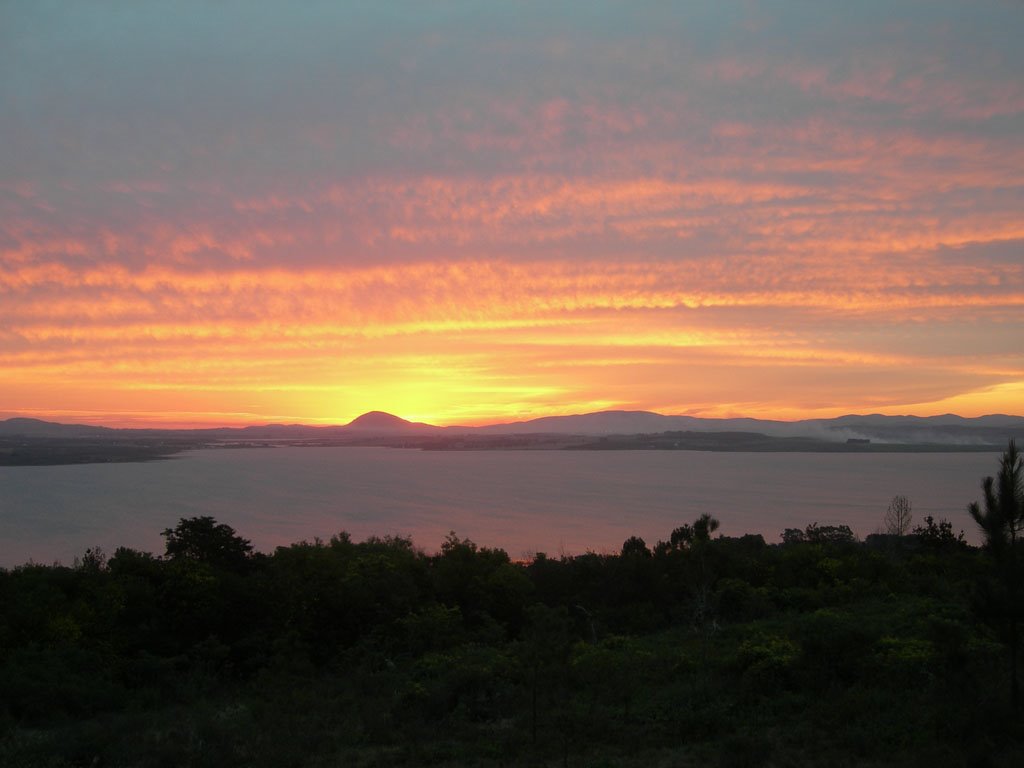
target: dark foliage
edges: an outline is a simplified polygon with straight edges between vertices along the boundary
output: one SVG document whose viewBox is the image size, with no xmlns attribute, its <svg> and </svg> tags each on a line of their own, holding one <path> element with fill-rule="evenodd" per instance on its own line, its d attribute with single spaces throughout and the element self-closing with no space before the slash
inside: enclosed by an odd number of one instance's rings
<svg viewBox="0 0 1024 768">
<path fill-rule="evenodd" d="M 983 479 L 984 508 L 975 502 L 969 504 L 968 511 L 983 533 L 986 553 L 989 557 L 991 570 L 986 579 L 979 583 L 976 598 L 979 613 L 1000 632 L 1008 650 L 1011 699 L 1014 710 L 1019 710 L 1022 704 L 1018 669 L 1020 652 L 1020 626 L 1024 613 L 1024 590 L 1021 583 L 1024 578 L 1024 477 L 1024 461 L 1017 450 L 1015 443 L 1011 438 L 1006 452 L 1002 455 L 999 472 L 996 478 L 990 476 Z"/>
<path fill-rule="evenodd" d="M 912 533 L 924 545 L 933 549 L 939 549 L 964 546 L 965 542 L 964 532 L 962 530 L 954 536 L 952 523 L 944 519 L 936 522 L 932 516 L 925 516 L 924 525 L 915 527 Z"/>
<path fill-rule="evenodd" d="M 166 557 L 173 560 L 190 561 L 228 569 L 238 570 L 244 567 L 253 549 L 250 542 L 238 536 L 230 526 L 219 524 L 212 517 L 202 516 L 180 520 L 176 528 L 163 530 L 162 535 L 166 540 Z"/>
<path fill-rule="evenodd" d="M 852 543 L 857 539 L 848 525 L 820 525 L 816 522 L 807 526 L 804 530 L 796 529 L 786 529 L 782 534 L 783 543 L 790 544 L 802 543 L 833 544 Z"/>
</svg>

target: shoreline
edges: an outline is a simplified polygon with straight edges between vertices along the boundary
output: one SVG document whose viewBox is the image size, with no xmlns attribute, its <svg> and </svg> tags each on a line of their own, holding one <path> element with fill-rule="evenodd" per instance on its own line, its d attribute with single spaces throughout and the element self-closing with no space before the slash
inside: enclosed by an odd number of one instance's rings
<svg viewBox="0 0 1024 768">
<path fill-rule="evenodd" d="M 388 437 L 384 436 L 343 440 L 333 439 L 230 441 L 215 440 L 171 442 L 164 440 L 108 441 L 92 438 L 0 438 L 0 467 L 60 466 L 120 463 L 142 463 L 172 459 L 192 450 L 262 449 L 280 447 L 309 448 L 341 448 L 378 447 L 446 452 L 511 451 L 684 451 L 726 453 L 818 453 L 837 454 L 920 453 L 996 453 L 1004 449 L 1003 445 L 930 443 L 843 443 L 807 438 L 784 438 L 744 432 L 703 432 L 670 433 L 592 436 L 545 434 L 541 435 Z"/>
</svg>

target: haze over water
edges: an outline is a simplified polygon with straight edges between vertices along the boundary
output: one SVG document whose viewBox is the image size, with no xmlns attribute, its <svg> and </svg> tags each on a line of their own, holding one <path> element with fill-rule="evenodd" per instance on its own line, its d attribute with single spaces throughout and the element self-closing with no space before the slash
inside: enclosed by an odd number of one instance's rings
<svg viewBox="0 0 1024 768">
<path fill-rule="evenodd" d="M 723 535 L 759 533 L 772 543 L 786 527 L 805 527 L 808 523 L 848 524 L 860 538 L 878 530 L 890 498 L 901 493 L 912 500 L 915 525 L 927 515 L 947 518 L 972 541 L 977 541 L 965 507 L 980 496 L 980 479 L 997 469 L 998 453 L 881 454 L 727 453 L 676 451 L 478 451 L 440 452 L 376 448 L 207 449 L 152 463 L 0 468 L 0 567 L 10 567 L 30 561 L 70 563 L 88 547 L 101 546 L 109 555 L 119 545 L 162 554 L 161 531 L 187 516 L 210 515 L 232 526 L 262 551 L 347 530 L 357 541 L 372 535 L 407 534 L 422 548 L 435 551 L 449 530 L 485 546 L 502 547 L 515 559 L 536 552 L 577 554 L 588 550 L 617 551 L 626 537 L 639 534 L 651 546 L 677 526 L 707 511 L 721 520 Z"/>
</svg>

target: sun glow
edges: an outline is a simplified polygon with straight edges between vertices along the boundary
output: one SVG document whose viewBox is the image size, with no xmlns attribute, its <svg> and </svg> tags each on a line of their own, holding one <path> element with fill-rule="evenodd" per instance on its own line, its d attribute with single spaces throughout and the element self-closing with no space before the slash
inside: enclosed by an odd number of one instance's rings
<svg viewBox="0 0 1024 768">
<path fill-rule="evenodd" d="M 461 34 L 489 14 L 438 16 L 435 38 L 414 24 L 382 33 L 361 11 L 348 14 L 352 31 L 375 55 L 355 56 L 326 30 L 307 29 L 310 44 L 275 60 L 274 77 L 265 77 L 267 60 L 244 47 L 207 51 L 205 38 L 167 38 L 162 27 L 142 25 L 130 37 L 119 24 L 74 24 L 67 15 L 34 18 L 27 6 L 9 14 L 0 104 L 0 414 L 125 424 L 337 423 L 374 408 L 437 424 L 478 423 L 614 408 L 791 419 L 849 413 L 1024 412 L 1024 238 L 1019 191 L 1024 185 L 1024 93 L 1021 52 L 990 32 L 1003 26 L 972 13 L 961 58 L 935 59 L 949 42 L 928 24 L 905 24 L 898 48 L 872 24 L 842 30 L 829 52 L 781 29 L 747 36 L 739 47 L 683 9 L 630 20 L 642 34 L 590 30 L 516 26 L 516 35 Z"/>
</svg>

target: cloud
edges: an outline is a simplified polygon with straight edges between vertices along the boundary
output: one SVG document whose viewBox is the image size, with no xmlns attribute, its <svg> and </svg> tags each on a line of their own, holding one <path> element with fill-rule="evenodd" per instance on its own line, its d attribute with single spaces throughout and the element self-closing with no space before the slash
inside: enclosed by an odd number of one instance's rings
<svg viewBox="0 0 1024 768">
<path fill-rule="evenodd" d="M 183 413 L 348 414 L 369 392 L 395 398 L 424 418 L 569 410 L 626 403 L 649 408 L 790 415 L 877 406 L 1011 402 L 1024 375 L 1019 343 L 1024 327 L 1021 192 L 1024 187 L 1024 55 L 1015 35 L 1019 12 L 1001 3 L 977 3 L 967 19 L 951 4 L 869 3 L 835 9 L 785 1 L 766 8 L 553 6 L 524 11 L 455 3 L 441 8 L 310 5 L 286 14 L 273 4 L 195 5 L 180 13 L 142 2 L 118 9 L 33 4 L 10 10 L 0 39 L 0 132 L 6 138 L 0 166 L 0 376 L 10 407 L 36 413 L 44 395 L 72 412 L 108 412 L 123 397 L 133 413 Z"/>
</svg>

